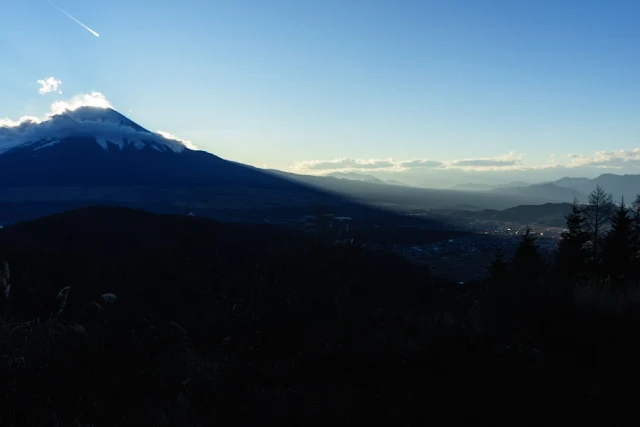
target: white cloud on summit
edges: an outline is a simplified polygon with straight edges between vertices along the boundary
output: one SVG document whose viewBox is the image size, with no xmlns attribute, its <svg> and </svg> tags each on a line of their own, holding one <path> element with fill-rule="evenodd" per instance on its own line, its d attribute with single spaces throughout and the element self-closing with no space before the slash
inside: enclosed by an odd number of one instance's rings
<svg viewBox="0 0 640 427">
<path fill-rule="evenodd" d="M 72 111 L 78 108 L 86 106 L 104 108 L 114 108 L 102 93 L 95 91 L 87 94 L 80 94 L 73 97 L 69 100 L 63 101 L 56 101 L 50 105 L 50 111 L 47 115 L 48 118 L 58 114 L 62 114 L 66 110 Z"/>
<path fill-rule="evenodd" d="M 198 150 L 199 148 L 194 144 L 191 141 L 187 140 L 181 139 L 170 133 L 165 131 L 159 130 L 155 132 L 168 140 L 169 139 L 181 142 L 186 148 L 193 150 Z"/>
<path fill-rule="evenodd" d="M 35 123 L 39 123 L 48 120 L 54 115 L 61 114 L 68 110 L 71 111 L 81 107 L 88 106 L 104 108 L 114 108 L 102 93 L 94 91 L 87 94 L 79 94 L 68 100 L 61 100 L 53 102 L 50 106 L 50 110 L 41 118 L 33 116 L 23 116 L 16 120 L 13 120 L 9 118 L 0 118 L 0 128 L 17 127 L 24 123 L 32 122 Z"/>
<path fill-rule="evenodd" d="M 41 80 L 37 80 L 37 83 L 41 86 L 38 92 L 42 95 L 52 92 L 57 92 L 62 95 L 62 90 L 59 90 L 59 86 L 63 83 L 59 80 L 53 77 L 49 77 Z"/>
<path fill-rule="evenodd" d="M 114 108 L 103 93 L 94 91 L 90 93 L 78 94 L 67 100 L 59 100 L 52 103 L 48 112 L 43 117 L 23 116 L 16 120 L 5 118 L 0 118 L 0 152 L 26 141 L 35 130 L 25 124 L 32 123 L 39 123 L 46 126 L 52 117 L 68 111 L 73 111 L 81 107 Z M 192 150 L 198 150 L 197 146 L 190 141 L 181 139 L 166 131 L 158 131 L 154 138 L 172 147 L 185 147 Z M 114 127 L 107 123 L 97 123 L 90 126 L 86 123 L 82 126 L 86 132 L 97 134 L 104 136 L 112 135 L 116 137 L 126 131 L 120 126 Z M 131 132 L 131 138 L 141 138 L 139 132 L 127 129 L 126 132 Z"/>
<path fill-rule="evenodd" d="M 15 121 L 11 119 L 7 118 L 0 118 L 0 128 L 7 128 L 20 126 L 23 123 L 31 122 L 35 123 L 39 123 L 42 121 L 38 118 L 33 116 L 23 116 Z"/>
</svg>

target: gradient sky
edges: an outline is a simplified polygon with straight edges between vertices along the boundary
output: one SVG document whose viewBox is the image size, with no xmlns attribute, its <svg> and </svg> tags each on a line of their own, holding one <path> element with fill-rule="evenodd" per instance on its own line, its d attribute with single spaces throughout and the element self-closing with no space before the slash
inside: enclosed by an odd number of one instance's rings
<svg viewBox="0 0 640 427">
<path fill-rule="evenodd" d="M 314 173 L 343 169 L 394 174 L 400 178 L 466 181 L 472 176 L 485 181 L 525 179 L 540 180 L 568 175 L 594 176 L 604 172 L 640 172 L 640 1 L 539 0 L 343 1 L 89 0 L 42 0 L 3 0 L 0 15 L 0 117 L 15 119 L 25 115 L 45 116 L 51 103 L 98 90 L 115 108 L 147 128 L 168 131 L 222 157 L 259 166 Z M 40 95 L 37 81 L 51 77 L 62 82 L 57 89 Z M 58 6 L 101 36 L 97 37 L 54 7 Z"/>
</svg>

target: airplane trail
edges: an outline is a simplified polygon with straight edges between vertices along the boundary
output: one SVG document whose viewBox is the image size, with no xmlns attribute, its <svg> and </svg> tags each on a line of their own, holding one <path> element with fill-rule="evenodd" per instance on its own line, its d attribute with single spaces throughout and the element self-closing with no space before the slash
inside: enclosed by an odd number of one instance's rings
<svg viewBox="0 0 640 427">
<path fill-rule="evenodd" d="M 49 1 L 48 3 L 50 4 L 61 12 L 63 13 L 87 30 L 92 34 L 97 37 L 101 36 L 95 31 L 90 28 L 78 20 L 70 14 L 66 12 L 66 11 L 55 5 Z"/>
</svg>

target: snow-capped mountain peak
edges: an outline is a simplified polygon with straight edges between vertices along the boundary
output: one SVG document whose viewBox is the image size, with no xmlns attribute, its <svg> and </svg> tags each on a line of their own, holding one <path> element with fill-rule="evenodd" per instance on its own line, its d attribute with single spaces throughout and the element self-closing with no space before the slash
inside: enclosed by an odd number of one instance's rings
<svg viewBox="0 0 640 427">
<path fill-rule="evenodd" d="M 0 126 L 0 154 L 17 149 L 40 150 L 51 147 L 68 138 L 76 138 L 85 141 L 93 141 L 105 150 L 115 149 L 124 150 L 131 149 L 140 150 L 146 148 L 150 148 L 157 151 L 165 151 L 178 153 L 189 149 L 181 142 L 150 131 L 137 124 L 118 112 L 110 108 L 92 107 L 86 106 L 71 110 L 67 110 L 59 114 L 54 115 L 47 120 L 39 122 L 31 121 L 23 122 L 16 126 Z"/>
<path fill-rule="evenodd" d="M 140 126 L 115 110 L 110 108 L 88 107 L 82 107 L 72 110 L 67 110 L 60 114 L 52 116 L 51 120 L 57 120 L 70 119 L 78 123 L 85 123 L 89 122 L 98 123 L 107 123 L 131 128 L 140 132 L 149 132 L 148 130 Z"/>
</svg>

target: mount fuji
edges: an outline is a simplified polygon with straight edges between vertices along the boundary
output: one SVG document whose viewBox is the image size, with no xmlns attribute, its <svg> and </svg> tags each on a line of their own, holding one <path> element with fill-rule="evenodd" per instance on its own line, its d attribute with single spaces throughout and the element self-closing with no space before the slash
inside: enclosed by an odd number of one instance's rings
<svg viewBox="0 0 640 427">
<path fill-rule="evenodd" d="M 268 209 L 285 210 L 289 208 L 336 205 L 344 206 L 350 204 L 340 196 L 273 173 L 250 166 L 223 159 L 208 152 L 189 149 L 183 142 L 149 131 L 111 108 L 82 107 L 55 115 L 44 121 L 27 121 L 14 126 L 0 126 L 0 223 L 6 216 L 23 219 L 25 210 L 27 219 L 33 217 L 30 210 L 22 207 L 36 204 L 38 213 L 46 214 L 65 209 L 92 204 L 114 204 L 165 212 L 181 212 L 186 203 L 197 212 L 252 211 L 254 216 L 263 217 L 257 211 Z"/>
<path fill-rule="evenodd" d="M 239 185 L 278 187 L 287 186 L 288 182 L 252 167 L 224 160 L 212 154 L 187 148 L 182 142 L 151 132 L 110 108 L 83 107 L 62 113 L 42 122 L 26 122 L 15 127 L 0 127 L 0 188 L 11 187 L 64 185 L 64 186 L 119 185 L 205 185 L 228 183 Z"/>
</svg>

